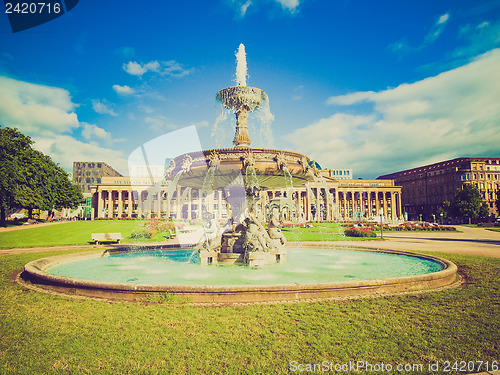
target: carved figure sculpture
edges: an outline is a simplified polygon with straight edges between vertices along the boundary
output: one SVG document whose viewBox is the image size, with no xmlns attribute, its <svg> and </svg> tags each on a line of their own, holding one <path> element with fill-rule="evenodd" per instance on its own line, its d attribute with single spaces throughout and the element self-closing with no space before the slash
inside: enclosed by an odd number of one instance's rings
<svg viewBox="0 0 500 375">
<path fill-rule="evenodd" d="M 282 232 L 281 233 L 279 218 L 279 213 L 277 208 L 273 208 L 271 216 L 268 225 L 268 229 L 269 237 L 272 239 L 279 239 L 282 246 L 286 244 L 286 239 Z"/>
<path fill-rule="evenodd" d="M 199 242 L 198 246 L 200 250 L 205 251 L 209 251 L 215 248 L 220 246 L 221 242 L 220 230 L 220 226 L 218 222 L 215 218 L 213 214 L 206 212 L 203 215 L 205 222 L 203 226 L 204 232 Z"/>
</svg>

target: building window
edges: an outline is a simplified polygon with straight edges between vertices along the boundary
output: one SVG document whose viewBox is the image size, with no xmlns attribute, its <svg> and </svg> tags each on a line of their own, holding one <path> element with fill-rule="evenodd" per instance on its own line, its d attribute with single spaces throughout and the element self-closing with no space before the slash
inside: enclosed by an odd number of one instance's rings
<svg viewBox="0 0 500 375">
<path fill-rule="evenodd" d="M 98 163 L 97 166 L 97 168 L 101 168 L 101 163 Z"/>
</svg>

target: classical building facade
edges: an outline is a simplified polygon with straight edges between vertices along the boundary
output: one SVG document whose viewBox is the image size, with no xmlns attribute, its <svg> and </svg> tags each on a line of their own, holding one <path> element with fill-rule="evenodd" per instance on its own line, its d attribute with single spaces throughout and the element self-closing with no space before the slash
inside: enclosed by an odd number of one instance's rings
<svg viewBox="0 0 500 375">
<path fill-rule="evenodd" d="M 92 185 L 100 184 L 103 177 L 110 176 L 118 177 L 122 175 L 106 163 L 102 162 L 83 162 L 79 161 L 73 163 L 73 182 L 78 185 L 83 193 L 90 193 Z"/>
<path fill-rule="evenodd" d="M 500 191 L 500 158 L 486 158 L 482 157 L 474 158 L 463 157 L 381 176 L 378 178 L 385 180 L 390 179 L 402 187 L 402 201 L 404 209 L 408 214 L 410 219 L 419 219 L 421 215 L 424 220 L 436 220 L 437 210 L 445 201 L 452 201 L 456 190 L 466 184 L 472 184 L 477 186 L 483 197 L 483 201 L 488 205 L 491 214 L 498 217 L 499 213 L 494 205 Z"/>
<path fill-rule="evenodd" d="M 267 205 L 278 198 L 284 198 L 293 205 L 299 219 L 304 221 L 367 220 L 382 214 L 386 221 L 402 220 L 403 216 L 401 197 L 401 187 L 395 185 L 393 180 L 334 179 L 330 170 L 320 170 L 321 178 L 304 186 L 291 189 L 272 190 L 262 191 L 258 208 L 263 214 Z M 149 178 L 139 177 L 101 177 L 101 183 L 91 186 L 92 202 L 92 218 L 137 217 L 192 219 L 201 218 L 202 208 L 202 197 L 199 189 L 193 189 L 179 186 L 172 188 L 164 181 L 153 182 Z M 211 208 L 215 218 L 228 219 L 231 214 L 223 190 L 216 190 L 210 198 L 203 197 L 203 204 Z"/>
</svg>

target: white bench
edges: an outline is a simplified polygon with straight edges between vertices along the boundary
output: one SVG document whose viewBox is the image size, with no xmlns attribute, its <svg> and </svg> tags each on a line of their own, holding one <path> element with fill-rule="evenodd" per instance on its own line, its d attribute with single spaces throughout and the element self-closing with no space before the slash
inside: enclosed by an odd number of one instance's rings
<svg viewBox="0 0 500 375">
<path fill-rule="evenodd" d="M 100 242 L 111 241 L 117 241 L 117 243 L 120 243 L 120 240 L 123 239 L 121 235 L 121 233 L 93 233 L 91 234 L 92 238 L 92 241 L 94 241 L 96 245 Z"/>
</svg>

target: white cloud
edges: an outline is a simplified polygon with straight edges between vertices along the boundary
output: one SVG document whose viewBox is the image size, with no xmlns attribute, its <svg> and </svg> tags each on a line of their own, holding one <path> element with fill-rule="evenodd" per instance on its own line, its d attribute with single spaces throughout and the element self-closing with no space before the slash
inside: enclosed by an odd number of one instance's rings
<svg viewBox="0 0 500 375">
<path fill-rule="evenodd" d="M 148 63 L 144 64 L 141 65 L 141 64 L 134 61 L 133 63 L 132 61 L 123 65 L 123 69 L 129 74 L 134 75 L 141 77 L 142 77 L 142 75 L 149 71 L 158 72 L 160 67 L 160 64 L 156 61 L 152 61 Z"/>
<path fill-rule="evenodd" d="M 72 167 L 73 161 L 92 161 L 96 162 L 103 161 L 109 164 L 121 173 L 126 173 L 128 168 L 127 161 L 124 157 L 122 152 L 101 147 L 94 144 L 86 143 L 79 141 L 68 135 L 59 135 L 49 138 L 37 138 L 34 147 L 44 153 L 50 155 L 53 160 L 58 163 L 67 171 L 72 171 Z"/>
<path fill-rule="evenodd" d="M 74 111 L 77 106 L 71 99 L 70 93 L 65 89 L 27 82 L 5 77 L 0 77 L 0 125 L 7 127 L 17 127 L 20 131 L 29 136 L 35 141 L 34 147 L 46 154 L 68 171 L 72 171 L 72 163 L 77 160 L 104 161 L 109 162 L 112 166 L 121 170 L 126 170 L 126 161 L 120 152 L 104 148 L 92 143 L 87 143 L 76 140 L 72 135 L 61 133 L 70 132 L 79 128 L 84 139 L 111 141 L 110 133 L 94 125 L 83 122 L 79 123 L 77 116 Z"/>
<path fill-rule="evenodd" d="M 95 139 L 104 140 L 111 140 L 111 134 L 105 130 L 95 125 L 82 122 L 81 124 L 82 128 L 82 133 L 81 133 L 84 138 L 88 140 L 97 140 Z"/>
<path fill-rule="evenodd" d="M 251 0 L 248 0 L 247 2 L 241 5 L 240 10 L 240 16 L 243 17 L 244 17 L 247 11 L 248 7 L 252 4 Z"/>
<path fill-rule="evenodd" d="M 436 41 L 441 35 L 444 31 L 446 25 L 450 17 L 449 12 L 440 16 L 424 37 L 423 41 L 420 45 L 416 46 L 412 46 L 407 43 L 404 39 L 390 44 L 388 47 L 392 52 L 396 53 L 401 56 L 405 55 L 411 52 L 417 52 L 427 47 Z"/>
<path fill-rule="evenodd" d="M 260 9 L 268 8 L 269 12 L 273 12 L 277 9 L 276 6 L 277 5 L 288 14 L 294 14 L 298 13 L 299 8 L 300 4 L 300 0 L 245 0 L 226 0 L 226 4 L 234 9 L 236 18 L 243 19 L 246 15 L 249 7 L 252 6 L 252 10 L 255 12 Z M 272 7 L 268 6 L 273 3 Z"/>
<path fill-rule="evenodd" d="M 77 105 L 72 102 L 70 94 L 67 90 L 59 88 L 39 84 L 35 84 L 6 77 L 0 77 L 0 125 L 19 128 L 21 131 L 33 134 L 38 134 L 59 133 L 71 130 L 73 128 L 78 127 L 78 121 L 77 116 L 74 110 Z"/>
<path fill-rule="evenodd" d="M 153 130 L 158 132 L 165 131 L 170 130 L 168 131 L 174 130 L 178 128 L 175 124 L 171 123 L 168 118 L 162 115 L 158 115 L 154 117 L 152 116 L 147 116 L 144 118 L 144 122 Z"/>
<path fill-rule="evenodd" d="M 500 89 L 500 48 L 481 56 L 469 64 L 411 84 L 402 84 L 395 88 L 377 92 L 361 92 L 328 98 L 329 104 L 352 105 L 365 102 L 373 103 L 373 111 L 364 117 L 338 113 L 283 137 L 293 144 L 296 150 L 316 159 L 323 167 L 353 168 L 355 174 L 361 177 L 371 177 L 446 159 L 463 156 L 497 155 L 500 149 L 500 107 L 497 102 Z"/>
<path fill-rule="evenodd" d="M 94 111 L 100 114 L 108 114 L 113 116 L 117 116 L 117 114 L 112 110 L 114 109 L 109 108 L 109 104 L 104 100 L 103 101 L 97 100 L 92 100 L 92 106 Z"/>
<path fill-rule="evenodd" d="M 180 78 L 185 76 L 191 73 L 192 70 L 187 70 L 182 67 L 182 65 L 177 62 L 173 60 L 172 61 L 162 62 L 162 67 L 161 74 L 165 76 L 169 76 L 177 78 Z"/>
<path fill-rule="evenodd" d="M 426 36 L 425 39 L 424 44 L 419 47 L 422 48 L 434 42 L 443 32 L 446 24 L 450 17 L 451 16 L 447 13 L 442 15 L 441 15 L 438 20 L 434 25 L 433 27 Z"/>
<path fill-rule="evenodd" d="M 118 85 L 113 85 L 112 87 L 114 91 L 120 95 L 133 95 L 135 92 L 135 90 L 130 87 L 126 85 L 122 86 Z"/>
<path fill-rule="evenodd" d="M 129 74 L 141 77 L 148 72 L 153 72 L 158 73 L 163 76 L 178 78 L 181 78 L 189 74 L 194 70 L 190 69 L 184 69 L 181 64 L 174 60 L 164 61 L 160 62 L 156 61 L 152 61 L 145 64 L 141 64 L 134 61 L 131 61 L 123 65 L 123 69 Z"/>
<path fill-rule="evenodd" d="M 156 61 L 152 61 L 148 63 L 142 64 L 135 62 L 129 62 L 123 65 L 123 68 L 127 73 L 141 77 L 148 72 L 153 72 L 158 73 L 163 76 L 178 78 L 184 77 L 192 72 L 192 69 L 186 69 L 179 63 L 174 60 L 169 61 L 164 61 L 160 62 Z"/>
<path fill-rule="evenodd" d="M 288 10 L 292 13 L 296 12 L 299 6 L 299 0 L 276 0 L 283 8 Z"/>
<path fill-rule="evenodd" d="M 460 28 L 458 35 L 460 39 L 464 41 L 464 45 L 458 47 L 453 53 L 455 58 L 466 58 L 483 53 L 494 48 L 500 47 L 500 21 L 493 22 L 483 21 L 475 25 L 468 24 Z"/>
<path fill-rule="evenodd" d="M 442 24 L 447 22 L 449 18 L 449 14 L 447 13 L 443 15 L 439 17 L 439 18 L 437 22 L 437 24 Z"/>
</svg>

